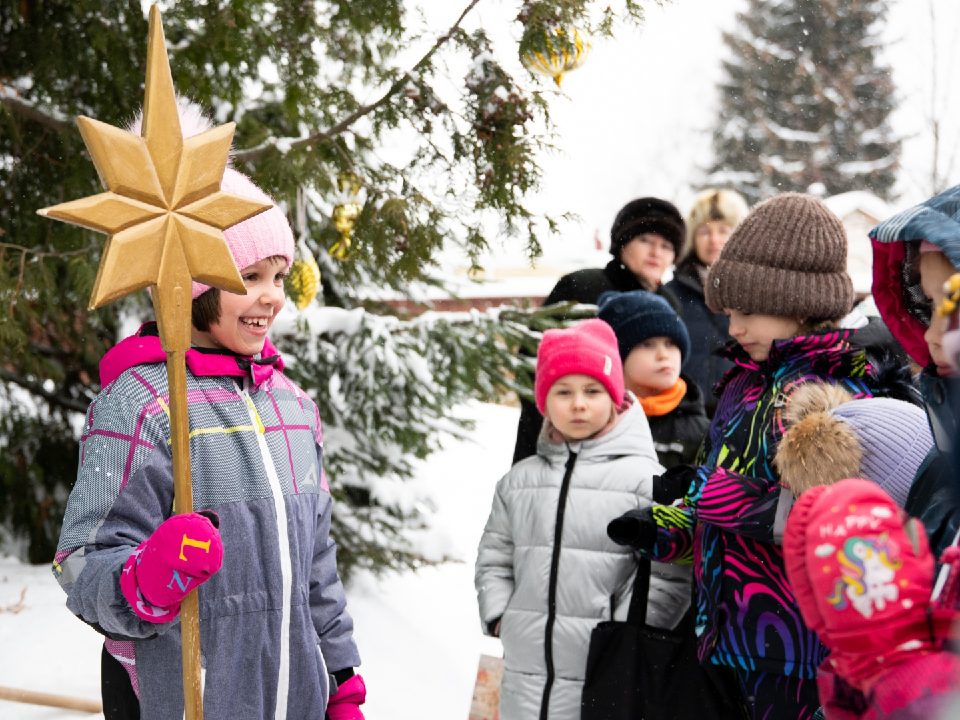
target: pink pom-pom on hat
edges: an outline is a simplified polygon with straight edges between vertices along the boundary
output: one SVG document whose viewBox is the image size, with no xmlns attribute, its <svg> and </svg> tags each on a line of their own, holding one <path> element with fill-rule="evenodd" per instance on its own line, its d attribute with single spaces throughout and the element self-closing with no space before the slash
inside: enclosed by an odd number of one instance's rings
<svg viewBox="0 0 960 720">
<path fill-rule="evenodd" d="M 585 375 L 593 378 L 602 384 L 618 407 L 623 404 L 625 391 L 622 365 L 615 333 L 607 323 L 598 319 L 590 319 L 569 328 L 547 330 L 544 334 L 538 350 L 535 383 L 535 400 L 538 408 L 543 415 L 549 389 L 559 379 L 568 375 Z"/>
<path fill-rule="evenodd" d="M 270 209 L 222 232 L 239 271 L 263 259 L 275 256 L 285 256 L 288 266 L 293 264 L 295 242 L 292 231 L 284 213 L 275 202 L 246 176 L 230 167 L 226 167 L 221 184 L 221 191 L 272 204 Z M 202 108 L 184 97 L 178 97 L 177 101 L 182 137 L 189 138 L 214 128 L 212 121 L 203 114 Z M 142 126 L 142 112 L 128 125 L 131 132 L 140 135 Z M 209 289 L 208 285 L 194 282 L 192 289 L 193 300 Z"/>
</svg>

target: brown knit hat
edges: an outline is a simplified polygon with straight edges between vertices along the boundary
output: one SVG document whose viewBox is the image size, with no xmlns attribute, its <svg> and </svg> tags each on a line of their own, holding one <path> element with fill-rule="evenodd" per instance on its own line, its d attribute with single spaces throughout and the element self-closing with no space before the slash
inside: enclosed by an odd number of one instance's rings
<svg viewBox="0 0 960 720">
<path fill-rule="evenodd" d="M 820 200 L 804 194 L 782 193 L 756 206 L 730 236 L 718 259 L 711 267 L 705 285 L 706 304 L 715 312 L 730 308 L 743 312 L 801 319 L 836 320 L 849 313 L 855 301 L 852 282 L 846 271 L 847 239 L 842 223 Z"/>
</svg>

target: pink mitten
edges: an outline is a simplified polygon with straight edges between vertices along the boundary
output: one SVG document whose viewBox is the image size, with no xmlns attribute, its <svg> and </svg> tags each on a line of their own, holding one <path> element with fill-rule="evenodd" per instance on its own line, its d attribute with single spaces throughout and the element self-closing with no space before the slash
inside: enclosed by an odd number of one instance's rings
<svg viewBox="0 0 960 720">
<path fill-rule="evenodd" d="M 122 592 L 139 618 L 156 623 L 168 622 L 177 616 L 182 599 L 191 591 L 207 580 L 221 568 L 223 557 L 223 547 L 218 530 L 219 518 L 212 510 L 173 516 L 162 523 L 158 529 L 131 554 L 123 569 L 120 582 Z"/>
<path fill-rule="evenodd" d="M 329 700 L 327 708 L 327 715 L 330 720 L 365 720 L 359 706 L 365 703 L 366 689 L 362 677 L 358 675 L 354 675 L 340 685 L 337 691 Z"/>
</svg>

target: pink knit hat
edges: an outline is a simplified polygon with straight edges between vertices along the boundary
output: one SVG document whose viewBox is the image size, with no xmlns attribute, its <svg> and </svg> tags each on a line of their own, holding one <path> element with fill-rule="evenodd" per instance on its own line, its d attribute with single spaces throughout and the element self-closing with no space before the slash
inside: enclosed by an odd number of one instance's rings
<svg viewBox="0 0 960 720">
<path fill-rule="evenodd" d="M 245 197 L 271 203 L 273 206 L 268 210 L 223 231 L 224 237 L 237 266 L 241 270 L 263 259 L 274 256 L 284 256 L 290 266 L 293 262 L 294 250 L 294 239 L 292 231 L 282 210 L 246 176 L 229 167 L 225 170 L 221 186 L 221 190 Z M 192 293 L 194 299 L 211 287 L 194 281 Z"/>
<path fill-rule="evenodd" d="M 547 394 L 552 385 L 563 376 L 578 374 L 590 376 L 602 384 L 618 407 L 623 403 L 625 390 L 622 366 L 615 333 L 607 323 L 598 319 L 590 319 L 566 329 L 553 329 L 545 331 L 538 350 L 535 384 L 535 398 L 538 409 L 544 413 Z"/>
<path fill-rule="evenodd" d="M 221 184 L 221 190 L 248 198 L 270 203 L 274 207 L 224 231 L 224 237 L 239 270 L 269 257 L 282 256 L 286 258 L 289 266 L 293 264 L 294 250 L 294 240 L 292 231 L 283 212 L 272 199 L 268 196 L 247 177 L 230 167 L 226 167 Z M 177 103 L 182 135 L 186 139 L 214 128 L 213 122 L 203 114 L 203 109 L 183 96 L 178 96 Z M 142 110 L 128 125 L 130 132 L 140 136 L 142 128 Z M 211 287 L 194 281 L 192 289 L 193 300 Z"/>
</svg>

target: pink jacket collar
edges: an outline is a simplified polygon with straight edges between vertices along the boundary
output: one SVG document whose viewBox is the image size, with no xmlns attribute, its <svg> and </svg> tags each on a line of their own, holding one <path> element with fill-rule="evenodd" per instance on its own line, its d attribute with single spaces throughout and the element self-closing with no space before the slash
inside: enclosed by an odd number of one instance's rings
<svg viewBox="0 0 960 720">
<path fill-rule="evenodd" d="M 284 363 L 275 346 L 267 339 L 264 345 L 260 360 L 234 355 L 204 353 L 192 348 L 186 352 L 186 365 L 195 376 L 228 376 L 252 378 L 254 385 L 259 385 L 273 374 L 274 370 L 283 371 Z M 162 348 L 159 337 L 141 334 L 151 323 L 145 323 L 136 334 L 123 340 L 106 353 L 100 363 L 101 387 L 105 387 L 127 370 L 141 364 L 166 362 L 166 354 Z"/>
</svg>

